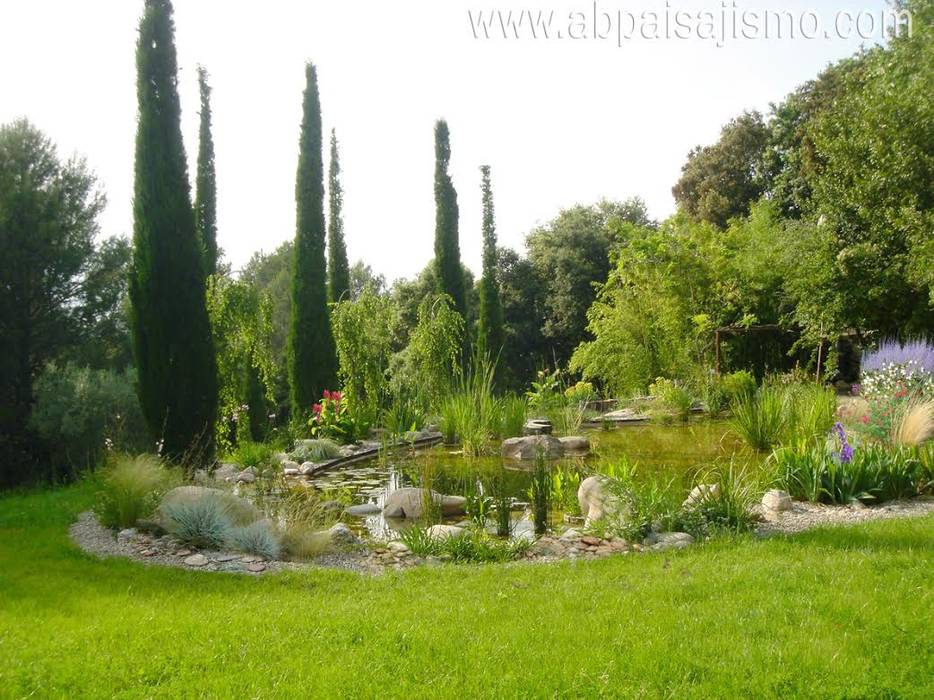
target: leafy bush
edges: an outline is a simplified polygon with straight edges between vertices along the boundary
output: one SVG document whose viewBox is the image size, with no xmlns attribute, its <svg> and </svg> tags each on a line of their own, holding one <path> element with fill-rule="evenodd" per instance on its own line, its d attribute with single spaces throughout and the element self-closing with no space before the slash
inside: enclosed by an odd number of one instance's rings
<svg viewBox="0 0 934 700">
<path fill-rule="evenodd" d="M 348 400 L 338 391 L 325 390 L 321 401 L 313 405 L 311 417 L 308 424 L 312 437 L 320 439 L 326 438 L 334 440 L 344 444 L 349 444 L 364 436 L 369 428 L 369 417 L 359 410 L 355 411 Z"/>
<path fill-rule="evenodd" d="M 161 497 L 174 483 L 175 475 L 169 470 L 165 468 L 157 457 L 152 455 L 141 455 L 136 457 L 122 456 L 114 457 L 105 468 L 101 476 L 102 490 L 99 492 L 94 510 L 101 524 L 107 527 L 117 529 L 127 528 L 135 526 L 139 520 L 151 515 L 157 506 Z"/>
<path fill-rule="evenodd" d="M 60 367 L 50 363 L 34 382 L 35 401 L 30 420 L 31 426 L 50 447 L 52 460 L 70 465 L 75 468 L 84 468 L 98 464 L 106 451 L 138 453 L 154 447 L 140 409 L 135 387 L 135 374 L 130 371 L 119 373 L 107 370 L 96 370 L 68 365 Z"/>
<path fill-rule="evenodd" d="M 603 530 L 631 542 L 640 542 L 656 527 L 667 530 L 673 528 L 680 505 L 680 500 L 672 481 L 663 482 L 655 478 L 644 479 L 638 478 L 639 471 L 637 466 L 625 460 L 620 463 L 606 466 L 601 471 L 605 472 L 606 479 L 604 483 L 606 489 L 622 505 L 617 513 L 607 514 L 602 522 L 593 525 L 597 531 Z"/>
<path fill-rule="evenodd" d="M 649 387 L 650 395 L 655 397 L 663 409 L 670 412 L 677 418 L 686 422 L 693 406 L 693 398 L 687 388 L 678 382 L 663 378 L 659 378 Z"/>
<path fill-rule="evenodd" d="M 262 556 L 271 560 L 279 559 L 282 549 L 278 536 L 269 521 L 261 520 L 246 526 L 231 528 L 227 535 L 227 545 L 237 551 Z"/>
<path fill-rule="evenodd" d="M 754 376 L 749 372 L 745 370 L 735 372 L 724 375 L 721 379 L 721 383 L 722 389 L 728 403 L 732 403 L 743 399 L 755 393 L 757 388 L 757 384 Z"/>
<path fill-rule="evenodd" d="M 324 438 L 309 440 L 301 440 L 297 442 L 294 449 L 291 454 L 293 460 L 300 463 L 309 462 L 322 462 L 340 457 L 340 446 L 332 440 Z"/>
<path fill-rule="evenodd" d="M 274 452 L 272 447 L 264 443 L 243 441 L 237 447 L 230 455 L 231 461 L 244 467 L 250 467 L 259 468 L 267 464 L 272 461 Z"/>
<path fill-rule="evenodd" d="M 221 548 L 229 539 L 233 527 L 225 503 L 219 498 L 212 496 L 206 496 L 193 501 L 183 501 L 167 504 L 161 509 L 167 520 L 167 529 L 179 542 L 196 548 L 215 549 Z"/>
<path fill-rule="evenodd" d="M 585 403 L 594 399 L 597 395 L 592 383 L 583 381 L 579 381 L 565 390 L 564 395 L 566 400 L 573 403 Z"/>
</svg>

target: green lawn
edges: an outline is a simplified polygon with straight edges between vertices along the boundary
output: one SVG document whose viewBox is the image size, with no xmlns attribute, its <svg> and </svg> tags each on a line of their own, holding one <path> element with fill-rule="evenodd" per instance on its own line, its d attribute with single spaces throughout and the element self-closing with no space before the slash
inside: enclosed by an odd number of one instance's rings
<svg viewBox="0 0 934 700">
<path fill-rule="evenodd" d="M 849 529 L 825 530 L 786 540 L 724 542 L 669 556 L 630 556 L 596 562 L 547 566 L 443 567 L 368 579 L 345 573 L 320 571 L 255 578 L 145 567 L 125 560 L 99 561 L 78 551 L 67 538 L 67 525 L 92 500 L 87 486 L 2 498 L 0 511 L 0 697 L 453 697 L 731 697 L 934 698 L 934 518 L 882 523 Z"/>
</svg>

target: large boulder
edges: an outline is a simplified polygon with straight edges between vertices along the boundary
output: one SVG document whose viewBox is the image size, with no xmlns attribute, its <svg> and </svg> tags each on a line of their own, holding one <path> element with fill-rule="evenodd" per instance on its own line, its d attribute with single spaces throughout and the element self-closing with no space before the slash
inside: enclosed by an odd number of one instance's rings
<svg viewBox="0 0 934 700">
<path fill-rule="evenodd" d="M 525 461 L 531 461 L 541 457 L 551 460 L 561 458 L 564 454 L 564 448 L 560 440 L 549 435 L 530 436 L 506 439 L 502 445 L 502 454 L 503 458 L 517 459 Z"/>
<path fill-rule="evenodd" d="M 763 495 L 761 503 L 763 509 L 767 515 L 776 515 L 782 512 L 793 510 L 793 501 L 791 497 L 787 492 L 773 489 L 768 491 Z"/>
<path fill-rule="evenodd" d="M 591 450 L 591 445 L 588 438 L 580 436 L 568 436 L 559 438 L 561 444 L 565 455 L 582 456 L 588 455 Z"/>
<path fill-rule="evenodd" d="M 420 488 L 401 488 L 388 495 L 383 507 L 383 517 L 416 519 L 421 518 L 425 513 L 426 505 L 433 502 L 440 507 L 441 513 L 444 517 L 458 516 L 466 513 L 466 498 L 455 496 L 449 496 L 440 494 Z"/>
<path fill-rule="evenodd" d="M 174 505 L 192 504 L 206 498 L 213 498 L 219 500 L 227 516 L 234 525 L 244 525 L 252 523 L 263 518 L 263 514 L 257 507 L 247 500 L 224 490 L 199 486 L 181 486 L 173 489 L 164 496 L 158 509 L 159 523 L 164 526 L 168 520 L 166 513 L 167 508 Z"/>
<path fill-rule="evenodd" d="M 623 512 L 624 506 L 623 502 L 618 495 L 611 492 L 609 488 L 609 480 L 602 476 L 592 476 L 584 480 L 580 485 L 578 491 L 578 499 L 581 511 L 585 518 L 585 527 L 606 517 L 617 517 Z"/>
<path fill-rule="evenodd" d="M 348 526 L 342 523 L 337 523 L 327 530 L 328 541 L 332 547 L 346 547 L 359 545 L 361 541 Z"/>
</svg>

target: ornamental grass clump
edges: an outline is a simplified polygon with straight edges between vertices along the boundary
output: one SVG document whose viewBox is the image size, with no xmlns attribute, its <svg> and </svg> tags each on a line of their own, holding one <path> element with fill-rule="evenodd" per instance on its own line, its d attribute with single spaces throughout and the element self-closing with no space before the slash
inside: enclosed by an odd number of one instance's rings
<svg viewBox="0 0 934 700">
<path fill-rule="evenodd" d="M 741 533 L 750 530 L 753 522 L 752 507 L 759 499 L 764 489 L 760 481 L 746 465 L 738 465 L 731 460 L 728 465 L 716 468 L 702 476 L 699 484 L 716 484 L 717 488 L 701 488 L 699 498 L 684 506 L 684 512 L 681 517 L 683 523 L 692 523 L 684 528 L 696 535 L 700 534 L 707 535 L 717 532 Z"/>
<path fill-rule="evenodd" d="M 282 551 L 281 543 L 277 534 L 268 520 L 261 520 L 246 526 L 231 528 L 227 534 L 227 545 L 233 549 L 248 554 L 255 554 L 271 560 L 279 559 Z"/>
<path fill-rule="evenodd" d="M 138 521 L 152 514 L 158 505 L 160 498 L 181 478 L 176 473 L 164 466 L 159 458 L 153 455 L 142 455 L 134 457 L 122 455 L 113 458 L 100 475 L 101 490 L 98 495 L 94 510 L 102 526 L 117 529 L 134 527 Z"/>
<path fill-rule="evenodd" d="M 316 463 L 338 458 L 341 454 L 339 445 L 331 439 L 325 438 L 301 440 L 296 443 L 294 450 L 291 454 L 292 459 L 298 463 L 309 462 Z"/>
<path fill-rule="evenodd" d="M 765 452 L 777 445 L 785 434 L 788 423 L 788 404 L 783 390 L 776 387 L 764 387 L 756 393 L 742 396 L 732 406 L 732 425 L 741 438 L 753 449 Z"/>
<path fill-rule="evenodd" d="M 225 505 L 217 496 L 209 495 L 192 501 L 182 501 L 163 505 L 162 511 L 167 521 L 167 530 L 181 543 L 196 548 L 219 549 L 228 541 L 233 527 Z"/>
</svg>

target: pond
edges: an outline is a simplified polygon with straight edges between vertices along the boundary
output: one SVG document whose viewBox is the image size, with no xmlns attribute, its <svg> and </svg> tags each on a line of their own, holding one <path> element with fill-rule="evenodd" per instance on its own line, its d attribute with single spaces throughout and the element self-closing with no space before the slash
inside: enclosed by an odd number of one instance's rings
<svg viewBox="0 0 934 700">
<path fill-rule="evenodd" d="M 591 474 L 605 471 L 625 460 L 637 465 L 637 478 L 672 482 L 687 492 L 696 478 L 712 465 L 735 457 L 745 462 L 761 459 L 747 451 L 724 421 L 695 420 L 689 423 L 672 425 L 644 424 L 583 432 L 592 443 L 592 455 L 586 458 L 566 458 L 550 464 L 552 488 L 549 518 L 552 525 L 562 522 L 565 515 L 578 515 L 577 490 L 581 480 Z M 370 503 L 381 507 L 390 493 L 402 487 L 430 487 L 441 494 L 467 496 L 469 511 L 482 513 L 491 496 L 503 494 L 512 501 L 511 521 L 514 536 L 527 536 L 533 529 L 528 502 L 532 478 L 532 464 L 490 456 L 468 459 L 450 447 L 440 446 L 419 452 L 398 451 L 364 463 L 342 467 L 314 476 L 309 484 L 321 490 L 340 493 L 342 499 L 358 504 Z M 388 520 L 380 514 L 353 519 L 350 526 L 376 539 L 392 539 L 412 521 Z"/>
</svg>

